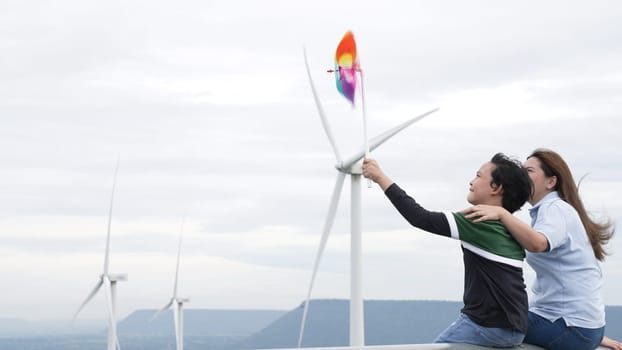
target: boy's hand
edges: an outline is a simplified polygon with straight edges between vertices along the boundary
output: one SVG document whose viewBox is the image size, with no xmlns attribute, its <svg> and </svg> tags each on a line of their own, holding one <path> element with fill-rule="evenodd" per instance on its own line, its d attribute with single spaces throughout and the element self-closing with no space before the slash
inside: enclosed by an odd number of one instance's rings
<svg viewBox="0 0 622 350">
<path fill-rule="evenodd" d="M 373 159 L 369 159 L 365 158 L 363 162 L 363 166 L 362 168 L 363 172 L 363 176 L 377 183 L 381 188 L 384 192 L 393 182 L 382 172 L 377 162 Z"/>
</svg>

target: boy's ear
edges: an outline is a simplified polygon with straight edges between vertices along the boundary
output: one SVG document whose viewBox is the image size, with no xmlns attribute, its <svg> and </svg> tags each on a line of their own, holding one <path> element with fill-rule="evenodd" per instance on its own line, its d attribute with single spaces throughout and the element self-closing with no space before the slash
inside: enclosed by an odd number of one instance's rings
<svg viewBox="0 0 622 350">
<path fill-rule="evenodd" d="M 492 190 L 493 188 L 492 194 L 495 195 L 502 195 L 503 193 L 503 185 L 492 184 Z"/>
</svg>

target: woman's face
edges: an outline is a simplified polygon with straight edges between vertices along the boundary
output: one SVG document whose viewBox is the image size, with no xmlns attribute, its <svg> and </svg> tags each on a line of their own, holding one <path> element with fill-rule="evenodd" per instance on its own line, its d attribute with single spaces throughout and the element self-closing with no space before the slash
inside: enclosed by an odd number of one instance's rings
<svg viewBox="0 0 622 350">
<path fill-rule="evenodd" d="M 547 177 L 542 169 L 541 165 L 541 161 L 536 157 L 531 157 L 525 161 L 524 165 L 533 183 L 533 197 L 528 201 L 532 205 L 540 201 L 544 196 L 553 191 L 556 183 L 556 176 Z"/>
</svg>

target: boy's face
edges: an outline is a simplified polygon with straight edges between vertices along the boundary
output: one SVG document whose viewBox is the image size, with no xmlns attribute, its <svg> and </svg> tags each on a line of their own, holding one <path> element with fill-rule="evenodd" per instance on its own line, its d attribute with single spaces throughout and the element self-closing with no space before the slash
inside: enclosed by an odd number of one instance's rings
<svg viewBox="0 0 622 350">
<path fill-rule="evenodd" d="M 468 202 L 474 205 L 481 204 L 488 204 L 490 199 L 495 189 L 492 185 L 492 178 L 491 174 L 496 166 L 492 162 L 487 162 L 482 165 L 477 172 L 475 178 L 468 183 L 470 185 L 467 197 Z"/>
</svg>

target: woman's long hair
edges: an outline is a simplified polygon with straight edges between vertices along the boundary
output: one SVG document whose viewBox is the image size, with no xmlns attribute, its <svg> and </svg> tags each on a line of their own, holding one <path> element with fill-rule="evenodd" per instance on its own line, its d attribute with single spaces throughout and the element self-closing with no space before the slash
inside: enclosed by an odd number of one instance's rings
<svg viewBox="0 0 622 350">
<path fill-rule="evenodd" d="M 602 262 L 607 254 L 603 247 L 613 235 L 615 230 L 610 220 L 607 219 L 604 223 L 600 223 L 596 222 L 590 218 L 580 198 L 577 185 L 575 183 L 570 170 L 567 164 L 560 155 L 553 151 L 546 149 L 536 149 L 528 158 L 535 157 L 540 160 L 542 169 L 547 177 L 556 176 L 557 181 L 554 190 L 556 190 L 561 198 L 568 203 L 577 211 L 589 238 L 595 257 Z"/>
</svg>

